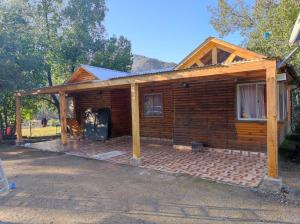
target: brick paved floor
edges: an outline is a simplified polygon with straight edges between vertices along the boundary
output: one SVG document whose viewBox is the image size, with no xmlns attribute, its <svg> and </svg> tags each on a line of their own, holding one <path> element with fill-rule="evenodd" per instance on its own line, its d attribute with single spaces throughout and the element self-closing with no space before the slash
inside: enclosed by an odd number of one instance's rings
<svg viewBox="0 0 300 224">
<path fill-rule="evenodd" d="M 207 148 L 201 152 L 179 152 L 174 149 L 171 142 L 155 140 L 149 140 L 141 139 L 141 151 L 143 159 L 142 167 L 166 172 L 187 174 L 219 182 L 223 182 L 233 184 L 250 187 L 257 187 L 266 172 L 266 154 L 262 153 L 241 151 L 235 150 Z M 100 142 L 70 140 L 67 146 L 62 146 L 59 139 L 45 142 L 32 143 L 31 147 L 43 150 L 52 151 L 60 151 L 79 156 L 93 158 L 95 155 L 116 150 L 126 152 L 126 154 L 108 159 L 107 160 L 115 163 L 128 164 L 131 157 L 131 147 L 132 145 L 130 137 L 122 137 L 109 140 L 104 143 Z"/>
</svg>

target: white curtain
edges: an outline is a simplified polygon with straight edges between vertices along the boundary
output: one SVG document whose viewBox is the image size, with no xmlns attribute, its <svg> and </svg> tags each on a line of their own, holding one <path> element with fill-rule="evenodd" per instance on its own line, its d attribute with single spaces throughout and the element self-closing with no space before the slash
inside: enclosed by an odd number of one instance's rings
<svg viewBox="0 0 300 224">
<path fill-rule="evenodd" d="M 281 82 L 277 84 L 277 89 L 278 105 L 277 103 L 278 111 L 278 120 L 283 120 L 286 118 L 287 102 L 286 104 L 287 98 L 286 100 L 287 96 L 285 83 Z"/>
<path fill-rule="evenodd" d="M 247 85 L 241 85 L 239 90 L 240 92 L 240 117 L 243 118 L 256 118 L 256 84 L 251 84 Z"/>
<path fill-rule="evenodd" d="M 151 95 L 145 95 L 144 100 L 144 115 L 149 116 L 151 116 L 153 112 L 153 96 Z"/>
<path fill-rule="evenodd" d="M 161 115 L 162 113 L 162 95 L 158 94 L 159 95 L 154 95 L 153 104 L 153 112 L 154 110 L 155 115 Z"/>
<path fill-rule="evenodd" d="M 261 119 L 265 119 L 266 117 L 266 104 L 265 100 L 266 90 L 266 85 L 264 84 L 258 84 L 257 87 L 257 118 Z"/>
</svg>

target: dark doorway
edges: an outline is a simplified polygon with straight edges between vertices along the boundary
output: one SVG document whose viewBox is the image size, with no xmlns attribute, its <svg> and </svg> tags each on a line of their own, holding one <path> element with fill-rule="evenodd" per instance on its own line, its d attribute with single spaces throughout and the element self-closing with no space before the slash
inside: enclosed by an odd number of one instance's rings
<svg viewBox="0 0 300 224">
<path fill-rule="evenodd" d="M 111 124 L 111 116 L 110 109 L 106 108 L 99 108 L 101 109 L 95 108 L 88 108 L 84 113 L 83 119 L 84 127 L 83 134 L 84 132 L 84 138 L 90 140 L 94 140 L 103 141 L 107 140 L 110 136 L 110 131 L 111 127 L 110 122 Z"/>
</svg>

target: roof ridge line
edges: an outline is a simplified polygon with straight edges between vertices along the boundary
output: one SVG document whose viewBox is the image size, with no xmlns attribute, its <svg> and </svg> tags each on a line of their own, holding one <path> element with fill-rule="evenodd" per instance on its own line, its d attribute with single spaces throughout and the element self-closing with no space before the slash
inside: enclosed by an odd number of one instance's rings
<svg viewBox="0 0 300 224">
<path fill-rule="evenodd" d="M 112 69 L 101 67 L 90 65 L 84 64 L 80 64 L 80 66 L 78 68 L 85 66 L 93 67 L 94 68 L 107 70 L 112 71 L 124 73 L 130 74 L 130 72 L 127 72 L 118 70 Z"/>
</svg>

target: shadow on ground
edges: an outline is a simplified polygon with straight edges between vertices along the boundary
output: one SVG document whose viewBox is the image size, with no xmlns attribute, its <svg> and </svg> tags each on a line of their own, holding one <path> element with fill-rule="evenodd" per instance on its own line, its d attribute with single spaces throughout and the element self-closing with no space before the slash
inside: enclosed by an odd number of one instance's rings
<svg viewBox="0 0 300 224">
<path fill-rule="evenodd" d="M 44 152 L 23 148 L 6 147 L 2 149 L 0 145 L 0 157 L 4 162 L 4 168 L 9 180 L 13 180 L 18 188 L 4 196 L 0 197 L 0 220 L 6 223 L 115 223 L 151 224 L 162 223 L 300 223 L 300 208 L 294 205 L 288 205 L 284 206 L 275 201 L 247 189 L 202 180 L 198 178 L 171 175 L 164 173 L 105 162 L 80 158 L 61 154 Z"/>
</svg>

